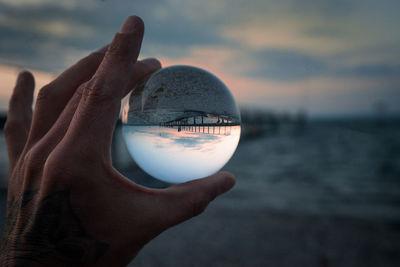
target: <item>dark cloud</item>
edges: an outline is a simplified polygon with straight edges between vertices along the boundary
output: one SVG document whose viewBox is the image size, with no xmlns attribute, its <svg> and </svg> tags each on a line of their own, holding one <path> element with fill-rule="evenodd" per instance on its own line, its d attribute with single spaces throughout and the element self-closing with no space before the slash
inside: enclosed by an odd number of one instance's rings
<svg viewBox="0 0 400 267">
<path fill-rule="evenodd" d="M 80 25 L 87 27 L 93 26 L 101 22 L 98 15 L 82 10 L 78 9 L 65 9 L 61 7 L 53 6 L 41 6 L 26 8 L 17 7 L 0 3 L 0 16 L 7 21 L 0 28 L 0 60 L 18 65 L 22 63 L 29 68 L 34 68 L 47 71 L 58 71 L 66 67 L 62 58 L 67 50 L 73 49 L 77 51 L 91 50 L 101 45 L 109 35 L 110 30 L 106 27 L 102 27 L 106 33 L 104 37 L 99 34 L 84 35 L 64 34 L 58 34 L 47 31 L 42 27 L 52 27 L 52 23 L 58 22 L 70 28 L 71 32 L 73 33 L 79 30 Z M 47 54 L 44 49 L 48 50 Z"/>
<path fill-rule="evenodd" d="M 169 57 L 182 57 L 188 52 L 188 48 L 193 45 L 203 45 L 222 44 L 224 40 L 213 27 L 209 27 L 205 21 L 203 25 L 188 18 L 181 10 L 169 9 L 165 18 L 158 18 L 155 9 L 161 5 L 156 1 L 125 1 L 95 1 L 91 8 L 66 8 L 62 6 L 49 4 L 25 8 L 20 6 L 8 5 L 0 2 L 0 16 L 11 19 L 19 23 L 18 25 L 3 25 L 0 29 L 0 58 L 4 61 L 11 62 L 13 57 L 17 63 L 24 58 L 28 67 L 38 68 L 49 72 L 67 67 L 61 62 L 47 62 L 54 59 L 45 57 L 40 52 L 40 46 L 60 47 L 60 54 L 64 47 L 84 51 L 91 50 L 109 42 L 120 25 L 127 16 L 138 13 L 146 22 L 146 32 L 142 54 L 152 56 L 159 54 Z M 94 30 L 91 35 L 66 35 L 60 36 L 32 27 L 33 24 L 42 23 L 51 23 L 57 21 L 73 28 L 85 27 Z"/>
<path fill-rule="evenodd" d="M 336 74 L 341 76 L 364 77 L 384 77 L 388 78 L 395 77 L 400 77 L 400 64 L 386 64 L 382 63 L 384 64 L 369 64 L 359 65 L 354 67 L 348 68 L 343 68 L 336 70 Z"/>
<path fill-rule="evenodd" d="M 329 68 L 326 62 L 317 57 L 303 53 L 285 50 L 269 49 L 268 49 L 254 53 L 254 60 L 256 60 L 259 67 L 257 71 L 253 71 L 247 75 L 261 77 L 265 77 L 274 80 L 289 81 L 302 79 L 321 75 L 327 73 Z"/>
<path fill-rule="evenodd" d="M 329 58 L 297 52 L 271 49 L 273 50 L 265 50 L 255 53 L 255 57 L 253 58 L 257 63 L 258 67 L 257 70 L 253 70 L 246 73 L 248 76 L 259 77 L 265 77 L 272 80 L 283 81 L 290 81 L 299 80 L 321 76 L 332 76 L 361 78 L 364 77 L 391 78 L 400 77 L 400 64 L 382 63 L 356 64 L 351 67 L 330 62 L 331 58 Z"/>
<path fill-rule="evenodd" d="M 305 0 L 299 1 L 293 0 L 290 6 L 292 11 L 297 12 L 311 14 L 309 13 L 319 14 L 322 16 L 327 16 L 342 17 L 351 15 L 356 10 L 359 3 L 365 1 L 351 0 L 352 1 L 346 0 L 331 0 L 327 1 L 313 0 Z"/>
</svg>

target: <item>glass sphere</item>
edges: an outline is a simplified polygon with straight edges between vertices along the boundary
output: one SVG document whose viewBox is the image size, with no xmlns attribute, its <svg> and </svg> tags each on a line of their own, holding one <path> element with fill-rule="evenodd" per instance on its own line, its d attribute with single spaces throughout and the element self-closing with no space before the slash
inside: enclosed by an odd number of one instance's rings
<svg viewBox="0 0 400 267">
<path fill-rule="evenodd" d="M 128 151 L 137 164 L 146 172 L 157 179 L 171 183 L 180 183 L 212 175 L 221 169 L 230 159 L 237 147 L 240 137 L 240 114 L 230 90 L 214 75 L 204 70 L 189 66 L 171 66 L 160 70 L 151 75 L 147 82 L 135 88 L 131 93 L 122 111 L 123 135 Z"/>
</svg>

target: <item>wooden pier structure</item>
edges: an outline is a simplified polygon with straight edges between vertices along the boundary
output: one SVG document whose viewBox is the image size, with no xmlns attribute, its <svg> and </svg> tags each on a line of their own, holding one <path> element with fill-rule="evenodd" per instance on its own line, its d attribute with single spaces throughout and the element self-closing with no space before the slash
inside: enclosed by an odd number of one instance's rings
<svg viewBox="0 0 400 267">
<path fill-rule="evenodd" d="M 195 125 L 189 124 L 191 125 L 161 125 L 162 127 L 175 128 L 179 131 L 194 132 L 210 134 L 230 134 L 231 132 L 232 126 L 237 126 L 240 124 L 229 124 L 225 123 L 227 124 L 206 124 L 200 125 L 202 124 Z"/>
<path fill-rule="evenodd" d="M 194 132 L 210 134 L 230 134 L 233 126 L 237 126 L 241 124 L 237 123 L 212 123 L 194 124 L 172 123 L 166 123 L 164 124 L 160 124 L 161 127 L 174 128 L 176 128 L 179 132 L 181 131 Z"/>
<path fill-rule="evenodd" d="M 230 134 L 232 127 L 240 125 L 240 122 L 233 121 L 231 117 L 220 115 L 213 115 L 214 119 L 210 119 L 208 114 L 204 113 L 199 114 L 199 111 L 195 116 L 192 111 L 192 116 L 186 116 L 182 117 L 166 122 L 160 124 L 161 127 L 175 128 L 179 131 L 194 132 L 209 134 Z"/>
</svg>

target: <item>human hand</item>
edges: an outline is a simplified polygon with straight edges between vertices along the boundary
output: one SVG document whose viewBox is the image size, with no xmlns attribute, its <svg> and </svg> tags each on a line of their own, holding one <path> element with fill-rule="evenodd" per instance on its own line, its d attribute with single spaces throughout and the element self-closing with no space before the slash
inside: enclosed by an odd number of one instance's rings
<svg viewBox="0 0 400 267">
<path fill-rule="evenodd" d="M 40 90 L 33 113 L 31 108 L 33 98 L 34 80 L 32 74 L 24 71 L 20 74 L 10 102 L 5 131 L 10 168 L 6 222 L 0 255 L 1 266 L 122 266 L 129 263 L 146 243 L 166 229 L 201 213 L 215 197 L 229 190 L 236 183 L 230 173 L 221 172 L 210 177 L 172 186 L 166 189 L 149 189 L 133 183 L 112 167 L 110 150 L 113 130 L 119 115 L 121 100 L 140 80 L 161 67 L 156 59 L 137 61 L 144 30 L 143 22 L 137 17 L 129 17 L 114 38 L 109 47 L 89 55 L 64 72 L 55 80 Z"/>
</svg>

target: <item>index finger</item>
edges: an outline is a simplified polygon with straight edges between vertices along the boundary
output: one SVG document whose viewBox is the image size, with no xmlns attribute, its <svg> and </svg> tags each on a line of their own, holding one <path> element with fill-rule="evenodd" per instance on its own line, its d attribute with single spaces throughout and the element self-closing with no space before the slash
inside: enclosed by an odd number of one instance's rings
<svg viewBox="0 0 400 267">
<path fill-rule="evenodd" d="M 105 56 L 98 69 L 91 80 L 83 84 L 82 97 L 66 134 L 65 138 L 70 139 L 74 144 L 81 139 L 83 148 L 91 147 L 102 151 L 97 151 L 103 155 L 110 149 L 112 133 L 120 110 L 121 100 L 128 86 L 140 49 L 144 31 L 144 25 L 141 19 L 136 16 L 131 16 L 125 21 L 120 30 L 115 36 L 108 49 Z"/>
</svg>

